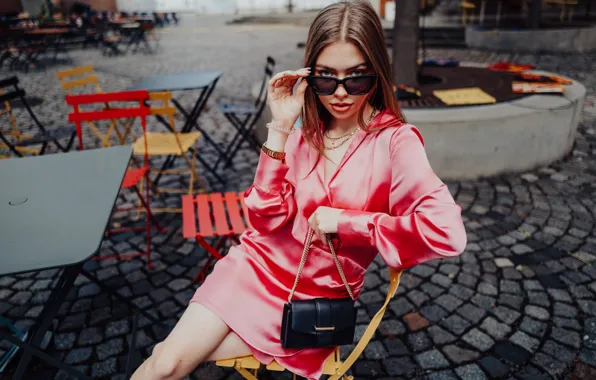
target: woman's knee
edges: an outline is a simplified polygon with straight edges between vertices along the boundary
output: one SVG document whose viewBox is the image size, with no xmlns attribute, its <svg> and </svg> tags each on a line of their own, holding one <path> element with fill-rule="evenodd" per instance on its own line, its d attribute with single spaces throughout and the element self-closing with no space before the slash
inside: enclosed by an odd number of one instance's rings
<svg viewBox="0 0 596 380">
<path fill-rule="evenodd" d="M 149 360 L 150 370 L 151 373 L 158 378 L 164 380 L 171 379 L 179 377 L 180 369 L 181 358 L 177 358 L 176 356 L 166 352 L 163 349 L 163 342 L 157 344 L 154 348 L 153 352 Z"/>
</svg>

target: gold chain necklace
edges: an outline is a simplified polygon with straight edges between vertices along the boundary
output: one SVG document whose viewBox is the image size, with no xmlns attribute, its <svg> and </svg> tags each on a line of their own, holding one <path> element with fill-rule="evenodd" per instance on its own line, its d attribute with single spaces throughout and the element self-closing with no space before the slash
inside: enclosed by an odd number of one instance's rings
<svg viewBox="0 0 596 380">
<path fill-rule="evenodd" d="M 338 148 L 342 146 L 347 142 L 362 128 L 358 127 L 349 132 L 341 136 L 333 138 L 328 136 L 328 131 L 324 132 L 325 137 L 332 140 L 331 146 L 324 146 L 324 150 L 333 150 Z M 372 120 L 376 114 L 378 110 L 374 109 L 369 118 L 365 124 L 368 125 Z M 340 143 L 337 141 L 343 139 Z"/>
</svg>

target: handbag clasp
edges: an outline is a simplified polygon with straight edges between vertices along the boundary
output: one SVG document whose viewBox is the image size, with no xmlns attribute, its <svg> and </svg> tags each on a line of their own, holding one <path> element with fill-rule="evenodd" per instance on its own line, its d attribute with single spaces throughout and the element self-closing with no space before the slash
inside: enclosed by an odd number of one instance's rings
<svg viewBox="0 0 596 380">
<path fill-rule="evenodd" d="M 314 326 L 315 331 L 334 331 L 335 329 L 335 327 L 334 326 L 328 327 L 320 327 Z"/>
</svg>

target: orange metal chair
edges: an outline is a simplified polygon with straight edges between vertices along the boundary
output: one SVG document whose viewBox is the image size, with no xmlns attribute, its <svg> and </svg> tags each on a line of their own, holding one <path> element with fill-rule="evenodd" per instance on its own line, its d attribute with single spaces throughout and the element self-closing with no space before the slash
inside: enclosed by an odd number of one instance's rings
<svg viewBox="0 0 596 380">
<path fill-rule="evenodd" d="M 67 95 L 82 94 L 97 94 L 103 92 L 99 83 L 99 79 L 94 73 L 94 66 L 87 65 L 64 70 L 56 72 L 56 76 L 60 81 L 63 88 Z M 114 132 L 121 146 L 125 144 L 127 138 L 132 132 L 133 120 L 119 120 L 119 124 L 115 123 L 111 125 L 107 132 L 102 132 L 94 123 L 90 122 L 86 123 L 95 135 L 100 139 L 102 147 L 110 146 L 110 139 Z M 111 107 L 106 102 L 105 106 L 108 110 Z"/>
<path fill-rule="evenodd" d="M 129 118 L 140 118 L 144 135 L 146 131 L 146 119 L 150 112 L 149 108 L 145 104 L 149 97 L 148 92 L 144 90 L 134 91 L 81 95 L 66 95 L 66 102 L 73 107 L 73 111 L 69 115 L 69 121 L 76 124 L 77 133 L 80 151 L 83 149 L 82 130 L 82 123 L 90 121 L 103 121 L 108 120 L 113 123 L 116 119 Z M 96 258 L 96 259 L 127 258 L 146 256 L 148 265 L 151 268 L 151 229 L 156 228 L 162 231 L 150 210 L 150 188 L 145 185 L 145 195 L 141 194 L 138 188 L 143 179 L 148 184 L 149 163 L 148 154 L 144 154 L 144 163 L 136 168 L 129 168 L 125 175 L 121 189 L 130 189 L 134 190 L 147 213 L 146 222 L 144 227 L 117 228 L 108 230 L 108 234 L 131 231 L 146 230 L 146 252 L 107 257 Z M 86 111 L 79 110 L 81 105 L 104 104 L 109 102 L 133 102 L 138 104 L 134 107 L 122 108 L 114 108 Z M 134 207 L 116 209 L 116 211 L 123 211 L 134 209 Z"/>
<path fill-rule="evenodd" d="M 183 237 L 189 239 L 193 239 L 208 252 L 210 256 L 197 276 L 193 279 L 193 283 L 204 280 L 211 263 L 215 259 L 222 259 L 226 241 L 239 244 L 238 236 L 252 227 L 247 217 L 248 213 L 242 193 L 228 192 L 224 193 L 214 193 L 182 196 Z M 215 246 L 206 242 L 207 238 L 215 238 L 217 242 Z"/>
</svg>

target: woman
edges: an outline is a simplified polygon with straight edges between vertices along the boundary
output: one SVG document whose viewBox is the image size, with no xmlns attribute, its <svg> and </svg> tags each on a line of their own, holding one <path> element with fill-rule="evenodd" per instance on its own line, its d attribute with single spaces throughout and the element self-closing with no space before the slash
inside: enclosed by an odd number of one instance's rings
<svg viewBox="0 0 596 380">
<path fill-rule="evenodd" d="M 466 236 L 461 218 L 461 208 L 455 204 L 447 188 L 433 172 L 427 161 L 421 136 L 416 128 L 405 123 L 392 88 L 389 59 L 379 19 L 367 0 L 336 3 L 321 11 L 311 26 L 306 46 L 305 69 L 277 74 L 269 83 L 268 96 L 272 118 L 253 184 L 245 193 L 250 221 L 255 229 L 241 236 L 241 244 L 232 248 L 198 289 L 181 319 L 165 341 L 156 346 L 151 357 L 136 371 L 133 380 L 180 379 L 193 370 L 199 363 L 253 354 L 262 363 L 269 364 L 273 359 L 292 372 L 310 379 L 319 379 L 325 361 L 335 348 L 283 349 L 280 343 L 282 310 L 294 282 L 308 229 L 312 228 L 316 235 L 293 299 L 336 298 L 346 297 L 347 293 L 325 239 L 326 234 L 330 234 L 348 282 L 355 296 L 360 293 L 366 269 L 379 252 L 390 267 L 403 269 L 428 260 L 459 255 L 466 245 Z M 292 127 L 301 113 L 303 124 L 301 131 L 293 131 Z"/>
</svg>

